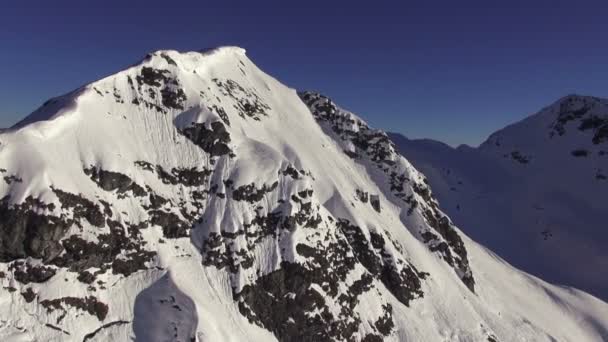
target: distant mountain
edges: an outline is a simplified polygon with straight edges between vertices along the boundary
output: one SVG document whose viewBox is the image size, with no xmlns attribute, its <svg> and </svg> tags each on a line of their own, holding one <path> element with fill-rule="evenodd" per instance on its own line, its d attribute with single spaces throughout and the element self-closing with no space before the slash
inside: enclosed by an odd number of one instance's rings
<svg viewBox="0 0 608 342">
<path fill-rule="evenodd" d="M 291 90 L 257 68 L 240 48 L 225 47 L 203 52 L 157 51 L 136 65 L 50 101 L 0 137 L 0 303 L 0 341 L 260 341 L 598 341 L 608 339 L 608 304 L 579 290 L 552 285 L 516 269 L 463 234 L 441 210 L 423 174 L 398 153 L 388 136 L 318 93 Z"/>
<path fill-rule="evenodd" d="M 428 177 L 429 182 L 446 213 L 473 238 L 492 249 L 519 268 L 553 282 L 575 286 L 608 300 L 608 275 L 603 270 L 608 269 L 608 138 L 608 100 L 593 97 L 569 95 L 534 115 L 494 133 L 478 148 L 463 146 L 456 148 L 431 140 L 410 140 L 398 134 L 389 135 L 396 144 L 398 150 Z"/>
</svg>

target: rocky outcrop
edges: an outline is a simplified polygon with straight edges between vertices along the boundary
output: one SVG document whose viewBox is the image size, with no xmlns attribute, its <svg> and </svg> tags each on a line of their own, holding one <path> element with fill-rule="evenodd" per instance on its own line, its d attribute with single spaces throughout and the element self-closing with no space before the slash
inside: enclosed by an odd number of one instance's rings
<svg viewBox="0 0 608 342">
<path fill-rule="evenodd" d="M 385 174 L 385 180 L 393 195 L 408 205 L 407 214 L 411 215 L 415 210 L 419 210 L 433 231 L 422 231 L 419 236 L 420 240 L 428 246 L 429 250 L 441 254 L 443 259 L 453 268 L 466 286 L 474 293 L 474 279 L 469 264 L 466 249 L 461 239 L 450 220 L 439 210 L 439 206 L 424 179 L 420 181 L 409 178 L 407 173 L 399 163 L 401 157 L 395 150 L 395 146 L 384 132 L 371 129 L 363 122 L 352 114 L 342 110 L 334 104 L 332 100 L 322 95 L 311 92 L 303 92 L 298 95 L 309 108 L 314 118 L 324 127 L 350 148 L 345 150 L 348 156 L 363 164 L 368 162 Z M 375 210 L 380 212 L 380 204 L 377 197 L 372 204 Z"/>
</svg>

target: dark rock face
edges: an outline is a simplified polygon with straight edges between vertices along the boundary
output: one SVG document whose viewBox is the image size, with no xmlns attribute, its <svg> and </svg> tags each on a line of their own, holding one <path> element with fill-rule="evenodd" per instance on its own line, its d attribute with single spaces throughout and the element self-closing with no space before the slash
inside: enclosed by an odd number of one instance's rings
<svg viewBox="0 0 608 342">
<path fill-rule="evenodd" d="M 165 59 L 169 65 L 177 66 L 177 64 L 169 55 L 165 53 L 162 53 L 160 54 L 161 58 Z"/>
<path fill-rule="evenodd" d="M 163 88 L 161 92 L 162 103 L 165 107 L 170 108 L 182 110 L 184 109 L 183 104 L 187 99 L 185 94 L 183 90 L 179 88 L 175 89 L 169 88 Z"/>
<path fill-rule="evenodd" d="M 465 285 L 474 293 L 474 279 L 468 262 L 466 250 L 460 237 L 447 217 L 441 213 L 437 202 L 426 184 L 409 179 L 404 173 L 399 172 L 395 165 L 395 161 L 398 156 L 394 144 L 383 131 L 370 129 L 366 124 L 347 113 L 340 110 L 331 99 L 319 94 L 310 92 L 303 92 L 298 94 L 302 100 L 309 108 L 313 116 L 326 131 L 355 146 L 355 150 L 346 152 L 350 157 L 358 161 L 366 159 L 373 164 L 386 175 L 386 180 L 391 189 L 392 194 L 409 206 L 407 214 L 410 215 L 423 204 L 422 214 L 432 228 L 438 235 L 431 232 L 420 232 L 420 240 L 426 244 L 431 251 L 441 254 L 446 263 L 453 267 Z M 378 201 L 373 208 L 380 212 L 380 203 Z M 386 279 L 390 279 L 388 274 Z M 453 254 L 457 255 L 456 259 Z"/>
<path fill-rule="evenodd" d="M 370 198 L 370 203 L 374 209 L 376 211 L 379 213 L 381 212 L 381 208 L 379 196 L 377 195 L 371 195 Z"/>
<path fill-rule="evenodd" d="M 164 236 L 167 238 L 172 238 L 172 239 L 185 237 L 189 237 L 189 231 L 192 225 L 189 223 L 181 219 L 174 213 L 161 210 L 155 210 L 150 212 L 149 213 L 151 218 L 149 223 L 162 227 Z"/>
<path fill-rule="evenodd" d="M 8 262 L 30 256 L 35 258 L 48 260 L 61 253 L 62 249 L 59 241 L 71 225 L 71 219 L 44 214 L 45 211 L 51 211 L 56 207 L 52 204 L 46 204 L 29 196 L 22 204 L 9 205 L 9 198 L 6 197 L 0 201 L 0 262 Z"/>
<path fill-rule="evenodd" d="M 228 145 L 230 142 L 230 136 L 225 127 L 221 122 L 217 121 L 212 123 L 208 129 L 204 123 L 194 123 L 190 126 L 179 131 L 182 134 L 206 152 L 213 156 L 221 156 L 227 154 L 232 154 L 232 151 Z"/>
<path fill-rule="evenodd" d="M 254 183 L 250 184 L 239 187 L 233 191 L 233 199 L 237 201 L 246 201 L 252 203 L 258 202 L 263 198 L 265 194 L 274 190 L 278 185 L 278 181 L 269 186 L 263 184 L 261 188 L 258 189 Z"/>
<path fill-rule="evenodd" d="M 89 283 L 91 276 L 82 270 L 92 267 L 97 267 L 102 269 L 101 274 L 105 269 L 112 268 L 114 274 L 122 274 L 127 276 L 139 270 L 146 269 L 144 263 L 151 260 L 155 253 L 141 250 L 140 246 L 136 245 L 128 246 L 131 242 L 126 242 L 125 236 L 114 237 L 108 234 L 100 236 L 104 242 L 110 243 L 110 245 L 99 243 L 88 242 L 80 238 L 73 236 L 63 242 L 66 249 L 66 254 L 61 259 L 57 260 L 57 264 L 64 266 L 69 266 L 72 271 L 82 272 L 79 277 L 82 282 Z M 131 259 L 120 259 L 116 258 L 121 251 L 127 248 L 131 250 L 126 257 Z"/>
<path fill-rule="evenodd" d="M 167 109 L 184 110 L 184 104 L 187 98 L 177 79 L 173 77 L 170 71 L 163 69 L 156 69 L 149 67 L 142 67 L 140 74 L 136 78 L 137 86 L 137 90 L 141 95 L 133 99 L 132 103 L 138 105 L 142 103 L 147 107 L 163 113 L 167 113 Z M 128 78 L 128 82 L 132 89 L 135 89 L 132 79 Z M 157 94 L 160 94 L 162 107 L 158 103 L 156 99 Z"/>
<path fill-rule="evenodd" d="M 180 184 L 189 187 L 196 187 L 205 186 L 212 172 L 211 170 L 205 169 L 199 170 L 196 168 L 183 169 L 181 168 L 173 168 L 170 173 L 166 171 L 160 166 L 156 166 L 156 171 L 158 176 L 162 181 L 163 183 L 168 184 L 176 185 Z"/>
<path fill-rule="evenodd" d="M 442 214 L 436 201 L 432 200 L 430 189 L 426 184 L 418 184 L 413 187 L 414 191 L 432 205 L 427 209 L 423 210 L 423 214 L 429 225 L 444 239 L 441 239 L 436 235 L 430 232 L 424 232 L 422 235 L 424 241 L 432 251 L 439 253 L 446 262 L 460 272 L 463 283 L 473 292 L 475 282 L 468 261 L 468 253 L 460 236 L 456 231 L 452 223 L 446 215 Z"/>
<path fill-rule="evenodd" d="M 282 260 L 278 269 L 265 274 L 258 274 L 256 278 L 241 288 L 234 287 L 233 295 L 241 313 L 251 322 L 271 331 L 281 341 L 317 341 L 354 340 L 362 323 L 356 308 L 362 295 L 373 289 L 375 279 L 379 279 L 384 262 L 378 257 L 374 259 L 378 266 L 374 268 L 364 254 L 358 256 L 359 239 L 346 239 L 343 232 L 336 226 L 338 221 L 328 217 L 329 223 L 324 221 L 319 213 L 320 206 L 312 203 L 313 189 L 304 189 L 279 202 L 278 206 L 265 215 L 258 214 L 248 222 L 243 223 L 242 230 L 213 232 L 204 239 L 201 251 L 204 266 L 224 269 L 231 275 L 237 276 L 254 265 L 256 245 L 263 243 L 280 244 L 280 239 L 287 239 L 297 229 L 304 229 L 306 235 L 324 237 L 314 242 L 308 238 L 299 241 L 294 250 L 303 260 L 299 262 Z M 272 186 L 263 185 L 259 187 L 252 184 L 235 188 L 232 200 L 250 202 L 253 208 L 259 206 L 258 201 L 269 192 L 280 191 L 277 180 Z M 388 336 L 392 329 L 391 313 L 387 313 L 379 320 L 379 332 L 369 335 L 368 340 L 375 336 Z M 289 167 L 279 172 L 279 176 L 300 180 L 311 175 Z M 361 263 L 374 270 L 378 276 L 365 272 L 348 280 L 348 276 L 355 270 L 357 263 Z M 234 189 L 232 180 L 224 180 L 226 187 Z M 330 305 L 340 308 L 338 314 L 330 310 Z"/>
<path fill-rule="evenodd" d="M 225 80 L 214 78 L 212 80 L 220 90 L 223 95 L 232 98 L 235 102 L 234 108 L 238 111 L 240 117 L 244 118 L 248 117 L 258 121 L 264 116 L 268 116 L 268 112 L 270 108 L 256 93 L 254 89 L 246 89 L 234 81 L 229 79 Z"/>
<path fill-rule="evenodd" d="M 91 283 L 96 275 L 104 273 L 110 268 L 114 274 L 120 274 L 127 276 L 137 271 L 147 269 L 145 264 L 151 261 L 156 254 L 155 252 L 145 250 L 138 231 L 132 230 L 128 236 L 120 223 L 108 221 L 111 230 L 109 234 L 99 234 L 97 237 L 98 242 L 88 241 L 76 235 L 72 235 L 61 242 L 65 252 L 51 263 L 59 267 L 68 268 L 70 271 L 79 273 L 79 280 L 85 283 Z M 96 268 L 101 269 L 94 274 L 84 271 L 90 268 Z M 122 257 L 117 257 L 122 253 Z"/>
<path fill-rule="evenodd" d="M 7 262 L 22 258 L 31 257 L 47 261 L 51 260 L 61 253 L 63 249 L 59 242 L 72 225 L 81 226 L 81 220 L 86 220 L 91 224 L 98 227 L 103 227 L 105 222 L 99 206 L 79 195 L 72 194 L 58 189 L 51 189 L 59 199 L 63 213 L 58 216 L 45 213 L 52 212 L 56 209 L 54 204 L 46 204 L 37 199 L 29 197 L 21 204 L 10 205 L 10 199 L 6 197 L 0 201 L 0 261 Z"/>
<path fill-rule="evenodd" d="M 391 304 L 387 304 L 383 306 L 384 315 L 377 320 L 374 325 L 382 335 L 386 336 L 390 335 L 390 334 L 394 327 L 394 323 L 392 318 L 393 316 L 393 310 Z"/>
<path fill-rule="evenodd" d="M 117 191 L 119 198 L 124 198 L 128 192 L 137 197 L 141 197 L 146 195 L 146 191 L 139 185 L 126 175 L 116 172 L 107 171 L 100 168 L 91 167 L 84 170 L 85 174 L 89 176 L 98 186 L 106 191 L 112 192 L 113 191 Z"/>
<path fill-rule="evenodd" d="M 22 183 L 23 181 L 21 178 L 15 175 L 8 175 L 10 176 L 6 176 L 3 178 L 7 184 L 11 185 L 13 183 Z"/>
<path fill-rule="evenodd" d="M 571 121 L 575 121 L 583 117 L 591 109 L 591 105 L 587 103 L 582 103 L 580 107 L 576 108 L 580 99 L 573 97 L 569 97 L 563 101 L 560 105 L 559 112 L 556 121 L 553 126 L 554 132 L 560 135 L 560 136 L 566 134 L 565 125 Z"/>
<path fill-rule="evenodd" d="M 280 341 L 331 341 L 335 337 L 347 339 L 355 333 L 358 324 L 350 324 L 338 320 L 329 312 L 323 295 L 310 286 L 314 283 L 321 283 L 318 272 L 312 272 L 297 264 L 283 263 L 279 270 L 262 277 L 257 281 L 255 286 L 247 286 L 234 296 L 239 303 L 239 311 L 252 322 L 272 331 Z M 310 317 L 306 314 L 320 310 L 321 314 Z M 295 296 L 290 295 L 292 292 Z"/>
<path fill-rule="evenodd" d="M 369 193 L 358 189 L 356 191 L 356 195 L 359 200 L 363 203 L 368 203 L 369 199 Z"/>
<path fill-rule="evenodd" d="M 487 336 L 487 341 L 490 342 L 499 342 L 499 340 L 492 334 L 491 334 Z"/>
<path fill-rule="evenodd" d="M 320 244 L 297 244 L 297 253 L 305 257 L 306 261 L 302 263 L 282 262 L 279 269 L 261 277 L 253 284 L 247 285 L 234 295 L 239 304 L 239 311 L 252 322 L 270 330 L 281 341 L 319 341 L 354 340 L 362 322 L 356 310 L 360 296 L 374 288 L 374 277 L 368 273 L 364 273 L 360 278 L 348 284 L 346 278 L 355 268 L 357 260 L 353 255 L 348 242 L 338 235 L 330 238 L 331 242 L 324 246 Z M 379 320 L 377 336 L 388 336 L 393 328 L 391 313 L 386 313 Z M 329 310 L 330 302 L 341 310 L 337 315 Z M 340 284 L 345 284 L 347 289 L 342 291 Z"/>
<path fill-rule="evenodd" d="M 512 151 L 510 155 L 509 156 L 514 160 L 520 163 L 521 164 L 527 164 L 531 161 L 531 157 L 523 155 L 521 152 L 517 151 Z"/>
<path fill-rule="evenodd" d="M 368 241 L 360 227 L 353 225 L 346 220 L 342 219 L 338 221 L 338 226 L 346 237 L 357 259 L 369 272 L 383 283 L 386 287 L 399 301 L 408 307 L 411 300 L 422 297 L 423 293 L 421 290 L 421 280 L 426 277 L 424 273 L 419 272 L 411 265 L 401 258 L 396 258 L 387 251 L 386 241 L 382 235 L 378 233 L 371 233 L 371 243 Z"/>
<path fill-rule="evenodd" d="M 108 306 L 93 296 L 89 296 L 84 298 L 72 297 L 66 297 L 50 300 L 44 300 L 39 303 L 49 312 L 57 310 L 63 311 L 63 313 L 58 320 L 60 322 L 67 313 L 66 307 L 74 307 L 97 317 L 99 321 L 103 321 L 107 315 L 108 311 Z"/>
<path fill-rule="evenodd" d="M 296 223 L 311 228 L 317 227 L 321 220 L 320 215 L 313 213 L 313 209 L 310 203 L 301 203 L 301 199 L 294 195 L 294 203 L 301 208 L 291 216 L 284 215 L 283 211 L 287 205 L 285 201 L 276 209 L 266 215 L 258 214 L 248 222 L 243 222 L 243 229 L 233 232 L 221 231 L 220 233 L 212 232 L 203 242 L 201 250 L 203 257 L 203 266 L 213 266 L 219 269 L 226 267 L 233 273 L 237 272 L 240 268 L 247 269 L 253 266 L 254 256 L 253 249 L 267 237 L 277 238 L 281 231 L 294 231 Z M 235 241 L 240 238 L 244 238 L 246 242 L 246 248 L 236 248 Z M 227 187 L 232 187 L 232 180 L 225 181 Z M 235 200 L 242 200 L 239 194 Z M 252 201 L 252 205 L 256 205 L 256 201 Z M 264 194 L 271 190 L 266 189 Z M 273 185 L 273 190 L 277 187 Z"/>
<path fill-rule="evenodd" d="M 193 168 L 174 168 L 169 171 L 165 170 L 162 166 L 156 165 L 143 161 L 136 161 L 135 165 L 146 171 L 154 173 L 164 184 L 173 185 L 180 185 L 185 187 L 186 193 L 179 203 L 168 200 L 148 189 L 148 193 L 149 205 L 144 203 L 143 207 L 147 212 L 149 217 L 148 221 L 142 223 L 145 228 L 149 225 L 159 225 L 163 230 L 164 237 L 172 239 L 181 238 L 190 236 L 190 230 L 195 222 L 198 220 L 198 211 L 202 209 L 209 194 L 216 195 L 217 185 L 210 186 L 208 183 L 213 170 Z M 188 204 L 197 209 L 193 211 L 187 210 Z M 181 217 L 177 213 L 181 213 Z"/>
<path fill-rule="evenodd" d="M 584 157 L 588 156 L 589 153 L 590 152 L 584 149 L 576 149 L 578 150 L 573 150 L 571 153 L 572 156 L 577 157 Z"/>
<path fill-rule="evenodd" d="M 34 292 L 31 288 L 27 288 L 26 291 L 22 292 L 21 294 L 27 303 L 29 303 L 33 302 L 37 295 Z"/>
<path fill-rule="evenodd" d="M 61 204 L 61 208 L 73 214 L 73 223 L 79 225 L 79 220 L 86 219 L 92 226 L 101 227 L 104 225 L 105 221 L 104 217 L 98 205 L 95 204 L 82 196 L 69 193 L 56 188 L 52 188 L 53 191 L 58 198 Z"/>
<path fill-rule="evenodd" d="M 55 275 L 56 271 L 54 268 L 41 265 L 32 265 L 22 261 L 17 261 L 13 263 L 9 267 L 13 272 L 14 279 L 23 284 L 36 283 L 44 283 Z"/>
<path fill-rule="evenodd" d="M 573 95 L 567 97 L 561 101 L 555 122 L 551 125 L 550 138 L 556 135 L 561 136 L 566 135 L 566 126 L 570 124 L 578 123 L 578 130 L 585 132 L 590 130 L 592 134 L 592 143 L 596 145 L 608 141 L 608 110 L 602 103 L 601 99 L 593 97 L 582 97 Z M 595 109 L 604 107 L 603 112 L 599 112 Z"/>
</svg>

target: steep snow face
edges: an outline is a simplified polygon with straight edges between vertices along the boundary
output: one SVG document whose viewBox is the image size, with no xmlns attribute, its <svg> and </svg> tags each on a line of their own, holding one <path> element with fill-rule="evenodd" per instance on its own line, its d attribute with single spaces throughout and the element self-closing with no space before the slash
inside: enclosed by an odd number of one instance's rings
<svg viewBox="0 0 608 342">
<path fill-rule="evenodd" d="M 477 149 L 464 146 L 454 149 L 436 142 L 419 140 L 409 140 L 399 136 L 392 136 L 400 150 L 427 176 L 441 203 L 451 218 L 476 240 L 490 247 L 514 265 L 548 280 L 577 287 L 593 293 L 604 299 L 608 299 L 608 279 L 604 272 L 597 271 L 608 267 L 608 253 L 605 248 L 608 238 L 608 233 L 605 228 L 608 221 L 608 182 L 606 178 L 608 165 L 608 100 L 572 95 L 565 97 L 534 115 L 493 134 Z"/>
<path fill-rule="evenodd" d="M 8 132 L 0 135 L 0 167 L 4 178 L 0 208 L 0 338 L 5 341 L 57 340 L 70 341 L 142 340 L 220 341 L 372 341 L 391 340 L 492 341 L 530 340 L 598 341 L 608 337 L 608 305 L 580 291 L 556 287 L 518 271 L 463 235 L 440 209 L 422 174 L 397 152 L 387 136 L 317 93 L 297 93 L 260 71 L 240 48 L 228 47 L 201 52 L 157 51 L 135 66 L 49 102 Z"/>
</svg>

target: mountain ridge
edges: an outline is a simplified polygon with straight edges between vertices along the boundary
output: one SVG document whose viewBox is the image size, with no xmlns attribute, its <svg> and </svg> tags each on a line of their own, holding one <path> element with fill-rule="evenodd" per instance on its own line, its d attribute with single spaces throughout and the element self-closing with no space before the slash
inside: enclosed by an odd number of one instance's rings
<svg viewBox="0 0 608 342">
<path fill-rule="evenodd" d="M 569 284 L 584 288 L 603 298 L 607 297 L 608 286 L 600 273 L 596 275 L 593 269 L 606 263 L 608 256 L 602 252 L 601 244 L 608 238 L 602 231 L 603 220 L 608 219 L 605 214 L 604 175 L 608 167 L 606 160 L 605 132 L 608 126 L 608 100 L 591 96 L 567 95 L 526 118 L 497 131 L 478 147 L 455 148 L 429 141 L 407 139 L 397 134 L 389 134 L 404 154 L 409 155 L 415 166 L 429 176 L 430 183 L 436 191 L 448 214 L 470 234 L 489 246 L 518 267 L 556 282 Z M 492 217 L 471 219 L 475 212 L 492 212 Z M 567 248 L 567 237 L 571 238 L 572 248 Z M 569 260 L 560 259 L 560 255 L 568 255 Z M 515 221 L 512 216 L 527 217 Z M 563 262 L 569 266 L 555 268 Z M 489 193 L 493 198 L 486 200 Z"/>
<path fill-rule="evenodd" d="M 340 108 L 327 97 L 312 92 L 297 93 L 261 71 L 239 50 L 219 50 L 212 54 L 160 51 L 140 64 L 80 88 L 75 93 L 48 103 L 11 131 L 0 135 L 1 200 L 0 245 L 1 318 L 0 335 L 5 340 L 230 340 L 235 341 L 426 340 L 599 340 L 607 336 L 608 304 L 578 290 L 556 287 L 515 269 L 464 235 L 442 211 L 424 177 L 400 154 L 384 132 L 372 128 L 355 115 Z"/>
</svg>

